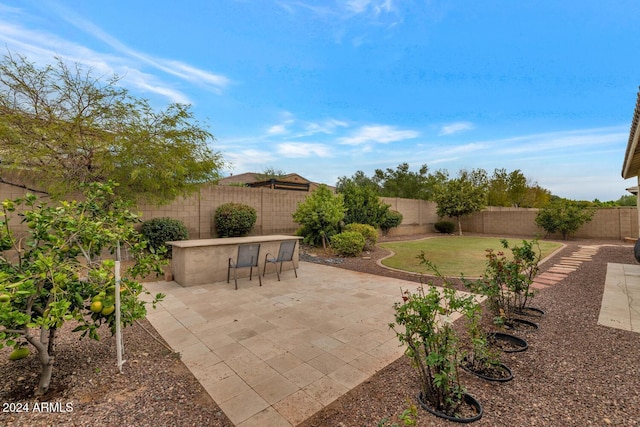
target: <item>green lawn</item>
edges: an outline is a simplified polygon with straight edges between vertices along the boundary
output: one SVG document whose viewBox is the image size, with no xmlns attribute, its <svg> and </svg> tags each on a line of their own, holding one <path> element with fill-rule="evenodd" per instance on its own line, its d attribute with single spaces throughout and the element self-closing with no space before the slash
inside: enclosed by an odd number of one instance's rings
<svg viewBox="0 0 640 427">
<path fill-rule="evenodd" d="M 501 238 L 493 237 L 472 237 L 448 236 L 420 240 L 388 243 L 379 244 L 380 246 L 393 251 L 395 255 L 382 261 L 382 265 L 402 270 L 420 273 L 433 274 L 420 261 L 417 257 L 421 251 L 425 251 L 425 257 L 437 266 L 441 274 L 448 276 L 458 277 L 462 274 L 468 277 L 481 276 L 485 270 L 486 260 L 486 249 L 493 249 L 497 251 L 504 250 L 500 242 Z M 559 243 L 539 240 L 539 244 L 543 259 L 544 258 L 563 245 Z M 510 246 L 522 244 L 522 239 L 507 239 Z M 505 250 L 505 255 L 511 255 L 511 250 Z"/>
</svg>

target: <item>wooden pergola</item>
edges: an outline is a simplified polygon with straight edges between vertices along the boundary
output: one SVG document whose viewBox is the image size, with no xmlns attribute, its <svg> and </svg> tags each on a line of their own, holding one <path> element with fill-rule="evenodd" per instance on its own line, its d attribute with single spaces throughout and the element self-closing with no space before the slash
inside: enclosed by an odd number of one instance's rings
<svg viewBox="0 0 640 427">
<path fill-rule="evenodd" d="M 640 122 L 640 93 L 639 91 L 632 120 L 628 142 L 626 149 L 624 161 L 622 169 L 622 175 L 623 179 L 627 179 L 636 177 L 638 181 L 638 186 L 640 187 Z M 637 201 L 639 221 L 640 221 L 640 197 L 638 197 Z"/>
</svg>

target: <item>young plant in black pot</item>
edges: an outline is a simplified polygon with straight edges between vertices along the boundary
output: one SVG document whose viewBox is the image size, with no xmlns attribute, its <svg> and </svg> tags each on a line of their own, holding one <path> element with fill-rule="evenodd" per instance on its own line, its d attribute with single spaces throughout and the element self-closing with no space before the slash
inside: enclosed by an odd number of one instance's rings
<svg viewBox="0 0 640 427">
<path fill-rule="evenodd" d="M 514 378 L 511 369 L 507 366 L 501 363 L 499 350 L 492 346 L 480 323 L 481 317 L 481 305 L 477 303 L 471 304 L 465 312 L 466 327 L 469 341 L 468 350 L 461 361 L 461 365 L 464 369 L 485 380 L 505 382 Z"/>
<path fill-rule="evenodd" d="M 478 419 L 482 416 L 482 407 L 474 398 L 467 394 L 459 379 L 460 350 L 459 345 L 459 338 L 453 327 L 453 317 L 456 312 L 462 313 L 475 303 L 474 296 L 457 292 L 446 281 L 442 288 L 438 288 L 431 284 L 426 288 L 422 284 L 413 292 L 408 290 L 402 291 L 402 302 L 394 303 L 395 315 L 395 323 L 390 324 L 400 342 L 407 347 L 405 353 L 411 360 L 419 378 L 421 388 L 418 399 L 422 407 L 435 415 L 449 420 L 469 422 Z"/>
</svg>

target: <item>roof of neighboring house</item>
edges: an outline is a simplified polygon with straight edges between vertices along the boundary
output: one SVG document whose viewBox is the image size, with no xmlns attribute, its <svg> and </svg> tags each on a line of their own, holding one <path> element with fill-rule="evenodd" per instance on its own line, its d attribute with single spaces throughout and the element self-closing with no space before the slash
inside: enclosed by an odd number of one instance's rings
<svg viewBox="0 0 640 427">
<path fill-rule="evenodd" d="M 305 191 L 311 191 L 321 184 L 309 180 L 296 173 L 292 173 L 271 179 L 264 179 L 264 174 L 252 172 L 248 172 L 223 178 L 218 181 L 218 185 L 225 185 L 244 184 L 251 187 L 268 187 L 280 189 L 298 190 Z"/>
<path fill-rule="evenodd" d="M 631 124 L 630 133 L 622 169 L 622 178 L 627 179 L 640 175 L 640 148 L 639 144 L 640 132 L 640 91 L 639 91 L 635 108 Z"/>
</svg>

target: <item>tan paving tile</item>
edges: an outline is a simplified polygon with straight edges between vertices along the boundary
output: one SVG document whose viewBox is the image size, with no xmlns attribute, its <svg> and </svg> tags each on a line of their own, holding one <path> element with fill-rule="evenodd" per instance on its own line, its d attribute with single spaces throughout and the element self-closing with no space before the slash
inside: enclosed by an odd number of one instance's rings
<svg viewBox="0 0 640 427">
<path fill-rule="evenodd" d="M 363 355 L 364 352 L 348 344 L 343 343 L 327 352 L 347 363 Z"/>
<path fill-rule="evenodd" d="M 253 390 L 250 389 L 224 402 L 219 403 L 220 407 L 233 423 L 236 425 L 254 416 L 270 406 L 268 403 Z"/>
<path fill-rule="evenodd" d="M 336 370 L 345 364 L 345 362 L 329 353 L 323 353 L 315 358 L 308 361 L 307 364 L 315 368 L 324 374 L 328 374 Z"/>
<path fill-rule="evenodd" d="M 323 350 L 309 343 L 303 341 L 299 341 L 299 343 L 288 349 L 290 352 L 303 361 L 306 362 L 324 353 Z"/>
<path fill-rule="evenodd" d="M 303 390 L 298 391 L 272 406 L 289 422 L 293 425 L 297 425 L 315 413 L 323 408 L 323 406 L 319 401 L 312 397 Z"/>
<path fill-rule="evenodd" d="M 329 377 L 325 376 L 303 388 L 303 390 L 313 398 L 325 406 L 329 404 L 348 391 L 348 388 Z"/>
<path fill-rule="evenodd" d="M 291 427 L 292 425 L 279 413 L 272 407 L 269 407 L 265 409 L 239 424 L 238 427 Z"/>
<path fill-rule="evenodd" d="M 250 390 L 252 388 L 237 375 L 232 375 L 217 382 L 209 382 L 206 387 L 206 390 L 215 401 L 220 404 L 229 400 Z"/>
<path fill-rule="evenodd" d="M 202 364 L 210 366 L 220 362 L 222 360 L 206 346 L 202 342 L 198 341 L 198 342 L 182 349 L 180 353 L 182 362 L 194 366 L 198 364 Z"/>
<path fill-rule="evenodd" d="M 266 360 L 267 363 L 278 372 L 281 373 L 287 372 L 303 364 L 304 362 L 293 354 L 289 352 L 285 352 L 284 354 L 280 354 L 270 359 Z"/>
<path fill-rule="evenodd" d="M 283 399 L 299 390 L 299 387 L 281 374 L 274 374 L 274 375 L 267 377 L 262 381 L 253 386 L 254 390 L 271 405 L 278 402 Z"/>
<path fill-rule="evenodd" d="M 371 376 L 387 365 L 379 359 L 369 354 L 363 354 L 363 355 L 353 360 L 349 364 L 355 367 L 359 370 Z"/>
<path fill-rule="evenodd" d="M 277 346 L 271 341 L 259 335 L 240 341 L 241 344 L 263 360 L 268 360 L 274 357 L 285 354 L 285 350 Z"/>
<path fill-rule="evenodd" d="M 312 366 L 304 363 L 288 371 L 283 373 L 284 376 L 300 388 L 302 388 L 316 381 L 324 376 L 324 374 Z"/>
<path fill-rule="evenodd" d="M 354 367 L 349 365 L 343 365 L 343 366 L 332 372 L 327 376 L 334 380 L 348 389 L 352 389 L 361 383 L 370 376 Z"/>
</svg>

